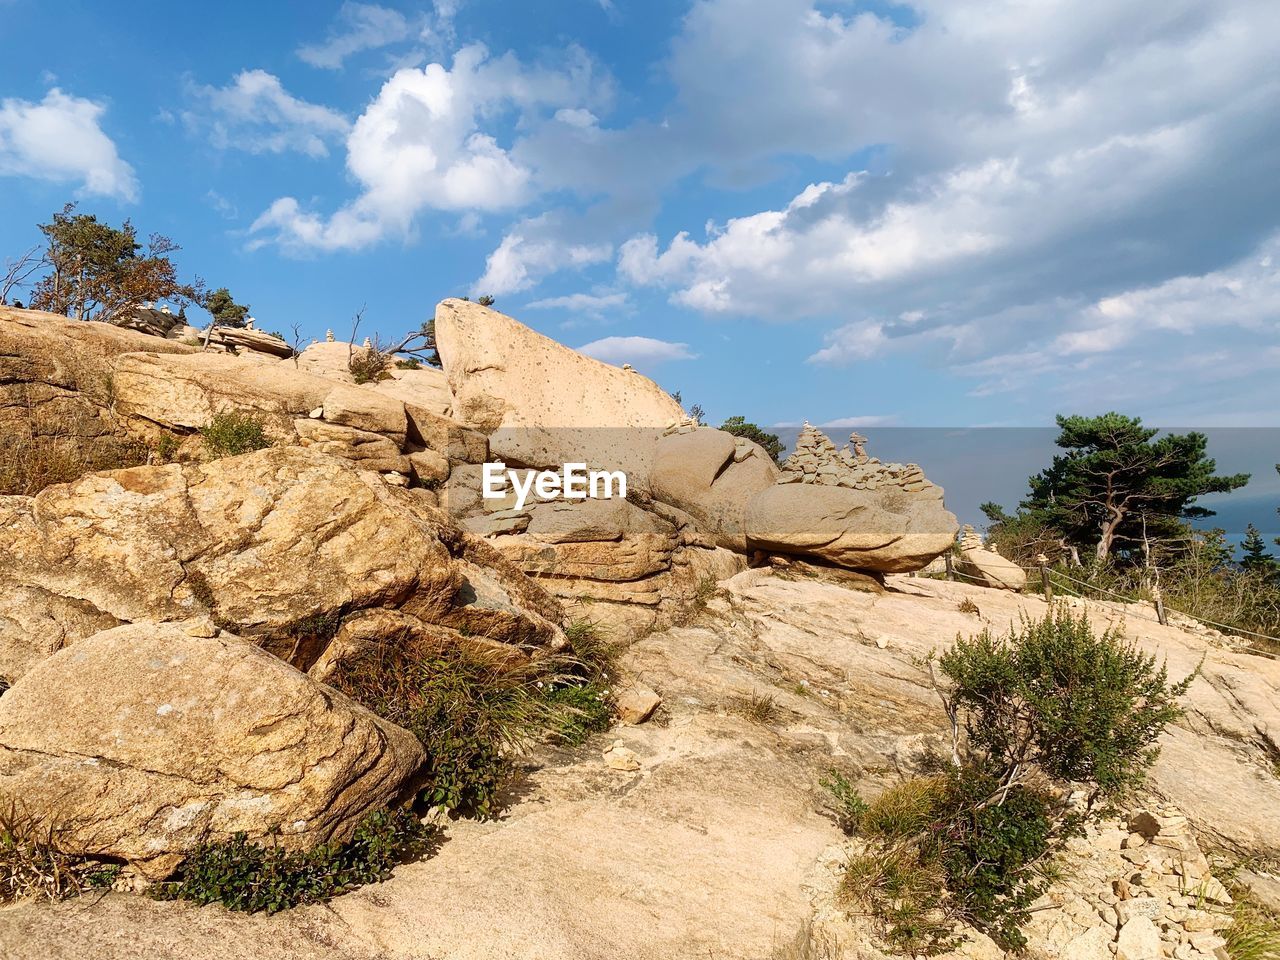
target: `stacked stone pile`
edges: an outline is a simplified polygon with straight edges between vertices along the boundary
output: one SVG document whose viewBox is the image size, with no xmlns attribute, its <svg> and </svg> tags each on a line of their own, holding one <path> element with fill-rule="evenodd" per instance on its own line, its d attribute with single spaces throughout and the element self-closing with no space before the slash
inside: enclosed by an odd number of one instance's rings
<svg viewBox="0 0 1280 960">
<path fill-rule="evenodd" d="M 838 449 L 824 433 L 806 422 L 797 441 L 795 450 L 782 465 L 781 483 L 803 483 L 845 487 L 860 490 L 875 490 L 896 486 L 909 492 L 919 492 L 932 485 L 918 464 L 883 463 L 865 453 L 866 438 L 854 432 L 845 448 Z"/>
<path fill-rule="evenodd" d="M 1142 809 L 1123 821 L 1104 823 L 1070 844 L 1061 867 L 1062 881 L 1047 895 L 1045 905 L 1059 908 L 1036 913 L 1027 930 L 1031 952 L 1042 957 L 1069 960 L 1150 960 L 1227 960 L 1225 932 L 1233 922 L 1230 893 L 1213 874 L 1185 819 L 1175 808 Z"/>
</svg>

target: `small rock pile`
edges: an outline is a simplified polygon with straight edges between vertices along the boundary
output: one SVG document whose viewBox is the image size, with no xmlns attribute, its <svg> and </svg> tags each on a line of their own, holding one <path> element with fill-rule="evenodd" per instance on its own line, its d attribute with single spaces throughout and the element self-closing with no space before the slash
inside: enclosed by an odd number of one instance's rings
<svg viewBox="0 0 1280 960">
<path fill-rule="evenodd" d="M 1088 826 L 1085 836 L 1073 839 L 1055 863 L 1059 879 L 1032 908 L 1031 919 L 1021 928 L 1028 941 L 1022 957 L 1039 960 L 1230 960 L 1224 935 L 1232 923 L 1231 896 L 1219 880 L 1191 834 L 1186 820 L 1176 809 L 1166 808 L 1142 810 L 1122 819 Z M 862 840 L 852 839 L 823 853 L 806 885 L 815 906 L 815 926 L 841 942 L 862 942 L 862 957 L 886 960 L 894 954 L 868 944 L 875 943 L 870 919 L 841 903 L 835 893 L 851 855 L 864 851 Z M 961 945 L 938 960 L 1005 960 L 1009 956 L 984 934 L 969 928 Z"/>
<path fill-rule="evenodd" d="M 849 443 L 839 450 L 824 433 L 806 422 L 798 438 L 795 450 L 782 465 L 782 476 L 778 483 L 801 483 L 837 486 L 860 490 L 874 490 L 896 486 L 908 492 L 919 492 L 932 485 L 917 464 L 884 463 L 867 455 L 864 448 L 867 439 L 856 432 L 851 434 Z"/>
<path fill-rule="evenodd" d="M 1156 960 L 1228 960 L 1223 933 L 1232 925 L 1231 896 L 1221 882 L 1212 875 L 1210 865 L 1190 832 L 1186 819 L 1174 808 L 1137 811 L 1125 821 L 1105 823 L 1089 829 L 1087 836 L 1071 841 L 1061 866 L 1062 879 L 1040 906 L 1060 908 L 1037 912 L 1025 930 L 1032 952 L 1046 958 L 1072 960 Z"/>
<path fill-rule="evenodd" d="M 697 418 L 688 416 L 672 420 L 663 431 L 662 436 L 669 436 L 677 434 L 687 434 L 693 432 L 702 426 Z"/>
</svg>

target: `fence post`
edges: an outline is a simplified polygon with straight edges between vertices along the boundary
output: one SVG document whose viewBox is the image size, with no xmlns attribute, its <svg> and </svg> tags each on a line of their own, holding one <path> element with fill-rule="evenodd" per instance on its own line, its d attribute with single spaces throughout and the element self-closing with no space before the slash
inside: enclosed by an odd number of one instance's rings
<svg viewBox="0 0 1280 960">
<path fill-rule="evenodd" d="M 945 559 L 946 573 L 948 581 L 955 581 L 955 576 L 953 562 L 953 556 L 950 550 L 945 555 Z"/>
<path fill-rule="evenodd" d="M 1167 619 L 1160 589 L 1157 583 L 1152 590 L 1153 603 L 1156 611 L 1158 622 L 1162 625 L 1167 625 Z"/>
<path fill-rule="evenodd" d="M 1049 577 L 1047 556 L 1042 553 L 1036 557 L 1039 566 L 1042 583 L 1042 587 L 1046 602 L 1052 602 L 1053 597 L 1051 581 Z"/>
</svg>

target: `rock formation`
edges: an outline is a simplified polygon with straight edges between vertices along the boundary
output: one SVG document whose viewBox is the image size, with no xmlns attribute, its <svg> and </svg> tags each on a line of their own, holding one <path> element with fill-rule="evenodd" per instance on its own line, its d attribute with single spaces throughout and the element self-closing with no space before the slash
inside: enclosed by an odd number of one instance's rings
<svg viewBox="0 0 1280 960">
<path fill-rule="evenodd" d="M 438 305 L 435 318 L 438 348 L 453 397 L 453 414 L 458 420 L 487 434 L 494 456 L 518 466 L 558 468 L 566 462 L 585 462 L 590 467 L 626 470 L 631 489 L 647 491 L 653 443 L 668 424 L 684 415 L 678 403 L 651 380 L 572 351 L 502 314 L 468 301 L 448 299 Z"/>
<path fill-rule="evenodd" d="M 280 447 L 200 465 L 145 466 L 88 476 L 70 484 L 50 487 L 34 498 L 0 498 L 0 549 L 8 560 L 0 571 L 0 676 L 12 682 L 49 654 L 109 625 L 146 620 L 167 621 L 205 615 L 305 670 L 322 653 L 336 622 L 349 612 L 374 607 L 394 607 L 423 620 L 533 649 L 557 640 L 559 608 L 496 553 L 470 538 L 410 492 L 398 490 L 342 460 L 307 449 Z"/>
<path fill-rule="evenodd" d="M 1026 573 L 1016 564 L 985 546 L 972 525 L 964 525 L 960 546 L 959 572 L 976 584 L 999 589 L 1020 590 L 1026 585 Z"/>
<path fill-rule="evenodd" d="M 306 850 L 320 842 L 348 837 L 361 816 L 399 796 L 426 756 L 416 738 L 310 679 L 254 645 L 198 622 L 185 624 L 139 622 L 95 634 L 37 664 L 0 699 L 0 795 L 20 798 L 27 809 L 56 816 L 60 848 L 68 852 L 124 859 L 146 876 L 165 877 L 198 842 L 228 839 L 239 830 L 260 840 L 279 828 L 279 843 Z"/>
</svg>

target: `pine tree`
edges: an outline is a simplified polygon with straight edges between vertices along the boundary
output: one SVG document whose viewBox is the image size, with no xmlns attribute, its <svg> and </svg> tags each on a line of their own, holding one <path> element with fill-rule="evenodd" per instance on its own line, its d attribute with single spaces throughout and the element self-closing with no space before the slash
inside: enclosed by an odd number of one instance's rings
<svg viewBox="0 0 1280 960">
<path fill-rule="evenodd" d="M 1260 532 L 1251 522 L 1246 529 L 1246 535 L 1241 545 L 1242 556 L 1240 562 L 1240 566 L 1247 571 L 1264 573 L 1270 575 L 1280 572 L 1280 563 L 1266 551 L 1265 543 Z"/>
<path fill-rule="evenodd" d="M 1194 504 L 1204 494 L 1231 491 L 1247 484 L 1248 474 L 1217 476 L 1215 461 L 1206 456 L 1207 437 L 1200 433 L 1157 435 L 1160 431 L 1142 426 L 1141 420 L 1112 412 L 1097 417 L 1057 416 L 1061 432 L 1055 443 L 1066 452 L 1055 457 L 1050 467 L 1030 479 L 1030 495 L 1021 506 L 1048 527 L 1061 531 L 1068 542 L 1082 548 L 1092 546 L 1100 560 L 1119 550 L 1131 550 L 1146 540 L 1185 535 L 1184 521 L 1212 516 L 1214 512 Z"/>
</svg>

